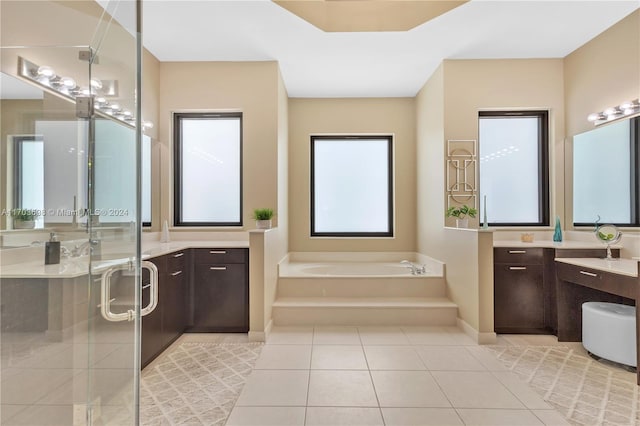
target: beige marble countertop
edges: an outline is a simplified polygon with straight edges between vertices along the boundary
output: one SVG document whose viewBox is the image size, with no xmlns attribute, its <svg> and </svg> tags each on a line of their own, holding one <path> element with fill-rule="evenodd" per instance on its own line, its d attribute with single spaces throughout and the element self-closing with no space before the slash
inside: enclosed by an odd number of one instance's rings
<svg viewBox="0 0 640 426">
<path fill-rule="evenodd" d="M 532 242 L 524 242 L 517 240 L 497 240 L 493 242 L 493 247 L 512 247 L 521 248 L 525 247 L 536 248 L 576 249 L 604 249 L 607 247 L 602 243 L 595 241 L 591 242 L 587 241 L 568 241 L 556 242 L 549 240 L 535 240 Z M 621 249 L 622 245 L 612 245 L 611 248 L 616 249 Z"/>
<path fill-rule="evenodd" d="M 0 278 L 74 278 L 89 274 L 89 256 L 85 256 L 73 258 L 62 258 L 60 264 L 50 265 L 44 265 L 44 256 L 40 255 L 38 260 L 32 259 L 17 263 L 1 266 L 0 271 Z M 235 241 L 225 240 L 221 241 L 215 240 L 182 241 L 178 240 L 167 243 L 163 243 L 156 241 L 142 243 L 142 260 L 160 256 L 185 249 L 194 248 L 249 248 L 249 242 L 245 240 Z M 100 274 L 112 266 L 130 261 L 130 245 L 128 250 L 117 251 L 117 247 L 104 248 L 103 255 L 106 259 L 100 260 L 92 260 L 91 265 L 91 274 Z"/>
<path fill-rule="evenodd" d="M 638 260 L 630 259 L 620 259 L 610 260 L 598 258 L 556 258 L 555 261 L 582 267 L 589 268 L 634 277 L 638 277 Z"/>
</svg>

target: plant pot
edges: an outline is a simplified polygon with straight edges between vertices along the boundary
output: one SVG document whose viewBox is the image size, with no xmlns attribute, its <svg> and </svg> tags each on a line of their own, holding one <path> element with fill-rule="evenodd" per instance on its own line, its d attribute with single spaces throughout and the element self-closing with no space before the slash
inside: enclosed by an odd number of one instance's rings
<svg viewBox="0 0 640 426">
<path fill-rule="evenodd" d="M 456 227 L 459 228 L 468 228 L 469 223 L 468 222 L 468 218 L 464 218 L 466 219 L 456 219 Z"/>
<path fill-rule="evenodd" d="M 272 220 L 270 219 L 268 220 L 256 220 L 256 228 L 259 229 L 271 229 L 272 227 Z"/>
<path fill-rule="evenodd" d="M 14 219 L 13 224 L 13 228 L 16 229 L 34 229 L 35 227 L 35 221 L 33 220 L 22 220 Z"/>
</svg>

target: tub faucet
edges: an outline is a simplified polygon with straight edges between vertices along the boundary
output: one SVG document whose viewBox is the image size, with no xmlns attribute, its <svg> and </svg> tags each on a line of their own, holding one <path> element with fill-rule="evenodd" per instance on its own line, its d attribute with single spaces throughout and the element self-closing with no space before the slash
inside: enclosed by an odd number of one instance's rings
<svg viewBox="0 0 640 426">
<path fill-rule="evenodd" d="M 399 263 L 406 265 L 411 270 L 411 274 L 414 275 L 422 275 L 426 273 L 426 269 L 424 264 L 420 267 L 417 266 L 413 263 L 407 260 L 403 260 Z"/>
<path fill-rule="evenodd" d="M 100 248 L 100 240 L 96 238 L 91 238 L 85 242 L 80 245 L 76 245 L 71 252 L 71 257 L 78 257 L 89 254 L 99 254 Z"/>
</svg>

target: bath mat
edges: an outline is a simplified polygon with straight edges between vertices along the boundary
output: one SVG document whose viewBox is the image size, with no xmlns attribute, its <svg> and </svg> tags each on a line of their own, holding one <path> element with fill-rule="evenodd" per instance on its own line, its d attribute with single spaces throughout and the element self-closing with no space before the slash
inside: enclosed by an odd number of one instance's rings
<svg viewBox="0 0 640 426">
<path fill-rule="evenodd" d="M 508 368 L 525 381 L 549 403 L 562 413 L 569 422 L 578 425 L 640 425 L 640 396 L 635 374 L 609 365 L 605 362 L 599 362 L 587 356 L 575 353 L 573 349 L 563 346 L 484 346 L 491 352 Z"/>
<path fill-rule="evenodd" d="M 251 372 L 262 348 L 262 343 L 196 343 L 186 342 L 168 350 L 156 364 L 144 370 L 141 379 L 140 410 L 140 424 L 145 425 L 223 425 L 241 391 L 248 376 Z"/>
</svg>

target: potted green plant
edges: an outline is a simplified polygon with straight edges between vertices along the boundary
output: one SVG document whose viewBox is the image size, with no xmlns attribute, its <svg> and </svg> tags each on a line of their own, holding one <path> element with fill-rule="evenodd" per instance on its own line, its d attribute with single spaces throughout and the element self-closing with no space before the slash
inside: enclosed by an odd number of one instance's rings
<svg viewBox="0 0 640 426">
<path fill-rule="evenodd" d="M 459 228 L 468 228 L 468 217 L 475 218 L 478 211 L 475 208 L 465 205 L 461 206 L 450 206 L 446 212 L 447 217 L 456 217 L 456 226 Z"/>
<path fill-rule="evenodd" d="M 258 208 L 254 210 L 253 218 L 256 220 L 256 229 L 270 229 L 272 226 L 272 219 L 274 215 L 273 209 L 269 208 Z"/>
<path fill-rule="evenodd" d="M 33 229 L 35 226 L 35 221 L 39 215 L 38 211 L 31 209 L 16 209 L 11 210 L 10 214 L 13 219 L 13 229 Z"/>
</svg>

